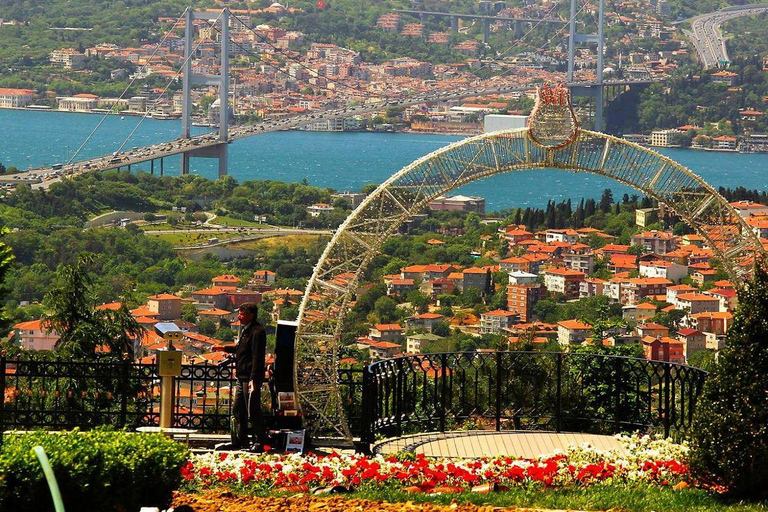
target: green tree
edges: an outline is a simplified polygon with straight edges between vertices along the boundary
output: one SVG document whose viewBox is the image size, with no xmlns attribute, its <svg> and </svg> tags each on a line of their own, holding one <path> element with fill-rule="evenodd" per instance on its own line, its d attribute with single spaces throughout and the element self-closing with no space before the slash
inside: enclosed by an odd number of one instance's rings
<svg viewBox="0 0 768 512">
<path fill-rule="evenodd" d="M 764 267 L 764 260 L 756 269 L 754 278 L 739 291 L 739 305 L 725 342 L 712 371 L 707 378 L 694 418 L 691 465 L 695 475 L 702 480 L 725 486 L 733 498 L 768 499 L 768 437 L 768 395 L 765 384 L 768 379 L 768 273 Z"/>
<path fill-rule="evenodd" d="M 0 300 L 4 297 L 7 291 L 5 283 L 5 277 L 12 264 L 14 257 L 11 250 L 2 239 L 8 232 L 7 228 L 1 226 L 0 231 Z M 8 332 L 10 323 L 3 306 L 0 310 L 0 338 L 4 337 Z"/>
<path fill-rule="evenodd" d="M 93 274 L 88 269 L 94 265 L 96 258 L 92 253 L 84 253 L 79 256 L 76 264 L 60 266 L 56 274 L 56 281 L 43 301 L 49 312 L 43 316 L 43 324 L 47 329 L 58 332 L 60 338 L 55 347 L 62 353 L 75 357 L 94 357 L 98 348 L 106 346 L 115 357 L 120 357 L 124 354 L 134 355 L 131 341 L 141 335 L 144 329 L 129 312 L 125 300 L 121 300 L 121 307 L 116 310 L 95 308 L 98 302 L 93 292 L 94 284 Z"/>
<path fill-rule="evenodd" d="M 376 300 L 374 307 L 374 311 L 376 315 L 381 323 L 390 323 L 396 321 L 397 317 L 397 303 L 391 298 L 387 296 L 383 296 Z"/>
</svg>

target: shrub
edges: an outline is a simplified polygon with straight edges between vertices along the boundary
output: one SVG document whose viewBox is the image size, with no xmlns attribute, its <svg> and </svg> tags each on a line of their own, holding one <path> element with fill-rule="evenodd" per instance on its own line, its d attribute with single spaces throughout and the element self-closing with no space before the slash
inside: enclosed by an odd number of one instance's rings
<svg viewBox="0 0 768 512">
<path fill-rule="evenodd" d="M 765 389 L 768 378 L 768 273 L 759 265 L 752 280 L 739 293 L 739 308 L 713 370 L 709 375 L 697 408 L 693 431 L 691 464 L 695 475 L 704 481 L 727 487 L 729 494 L 736 498 L 768 498 L 768 394 Z"/>
<path fill-rule="evenodd" d="M 60 433 L 39 432 L 5 436 L 0 451 L 0 509 L 17 512 L 53 510 L 52 500 L 40 464 L 31 449 L 38 444 L 45 449 L 59 484 L 65 506 L 68 510 L 109 511 L 137 510 L 142 506 L 165 506 L 170 500 L 172 491 L 181 483 L 181 468 L 188 456 L 187 448 L 159 434 L 144 434 L 105 430 L 83 432 L 75 431 Z"/>
</svg>

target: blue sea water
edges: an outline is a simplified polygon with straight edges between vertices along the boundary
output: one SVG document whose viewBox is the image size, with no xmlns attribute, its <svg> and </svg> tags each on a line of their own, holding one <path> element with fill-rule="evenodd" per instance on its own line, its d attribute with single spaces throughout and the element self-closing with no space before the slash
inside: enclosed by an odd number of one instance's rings
<svg viewBox="0 0 768 512">
<path fill-rule="evenodd" d="M 239 181 L 263 179 L 291 182 L 306 180 L 310 185 L 357 192 L 364 184 L 381 182 L 414 160 L 455 141 L 461 137 L 428 134 L 340 133 L 287 131 L 261 135 L 235 141 L 230 147 L 230 175 Z M 139 118 L 69 113 L 46 111 L 0 110 L 0 163 L 21 169 L 66 161 L 76 152 L 98 125 L 102 124 L 81 150 L 78 159 L 110 153 L 118 149 L 126 138 L 125 148 L 172 140 L 180 135 L 180 122 L 147 119 L 139 124 Z M 605 188 L 613 189 L 614 197 L 638 192 L 608 179 L 588 174 L 549 170 L 534 170 L 494 176 L 461 188 L 456 192 L 485 197 L 488 211 L 516 207 L 542 207 L 550 200 L 599 198 Z M 768 190 L 768 154 L 719 153 L 677 149 L 662 149 L 660 152 L 687 167 L 714 186 L 736 187 L 743 186 L 749 189 Z M 213 179 L 217 176 L 216 160 L 192 159 L 192 172 Z M 179 156 L 165 160 L 165 174 L 178 174 Z M 149 163 L 134 168 L 149 171 Z M 208 129 L 197 128 L 194 133 L 202 133 Z"/>
</svg>

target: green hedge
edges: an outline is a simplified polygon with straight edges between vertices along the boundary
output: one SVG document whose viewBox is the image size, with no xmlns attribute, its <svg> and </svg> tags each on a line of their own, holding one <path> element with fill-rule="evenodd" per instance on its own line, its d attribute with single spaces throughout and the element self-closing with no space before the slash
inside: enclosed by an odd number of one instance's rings
<svg viewBox="0 0 768 512">
<path fill-rule="evenodd" d="M 171 494 L 181 483 L 180 468 L 189 455 L 186 447 L 159 434 L 146 434 L 104 430 L 86 432 L 76 431 L 57 433 L 40 432 L 4 435 L 0 452 L 0 511 L 41 512 L 54 510 L 52 500 L 41 466 L 32 450 L 37 444 L 44 448 L 54 470 L 66 510 L 111 511 L 136 511 L 142 506 L 165 506 L 170 500 Z"/>
</svg>

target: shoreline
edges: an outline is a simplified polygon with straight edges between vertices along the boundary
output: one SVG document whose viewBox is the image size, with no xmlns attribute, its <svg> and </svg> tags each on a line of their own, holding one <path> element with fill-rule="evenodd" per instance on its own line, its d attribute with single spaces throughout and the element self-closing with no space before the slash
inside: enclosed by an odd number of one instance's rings
<svg viewBox="0 0 768 512">
<path fill-rule="evenodd" d="M 0 107 L 0 110 L 41 112 L 50 112 L 66 114 L 113 115 L 120 116 L 143 117 L 150 119 L 161 121 L 178 121 L 181 117 L 156 117 L 134 112 L 111 112 L 107 113 L 98 111 L 71 111 L 52 108 L 31 108 L 26 107 Z M 464 131 L 458 130 L 454 131 L 414 130 L 409 128 L 398 131 L 356 130 L 346 132 L 342 131 L 339 132 L 331 130 L 326 131 L 322 130 L 302 130 L 294 129 L 289 131 L 297 131 L 306 132 L 315 131 L 319 133 L 393 133 L 469 137 L 480 135 L 486 132 L 468 131 Z M 749 154 L 768 154 L 768 152 L 743 152 L 736 149 L 725 149 L 707 148 L 688 146 L 689 147 L 673 146 L 652 146 L 648 144 L 639 144 L 642 146 L 650 149 L 656 151 L 660 149 L 676 149 L 698 151 L 706 151 L 720 153 Z M 193 122 L 193 126 L 197 126 Z"/>
</svg>

